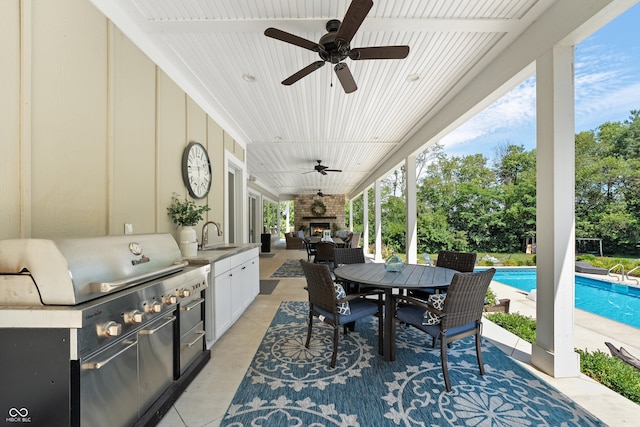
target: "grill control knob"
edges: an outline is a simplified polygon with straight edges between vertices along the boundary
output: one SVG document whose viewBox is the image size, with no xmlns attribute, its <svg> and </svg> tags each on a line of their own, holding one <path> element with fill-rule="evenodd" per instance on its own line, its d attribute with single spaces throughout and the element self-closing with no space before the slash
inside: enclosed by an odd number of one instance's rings
<svg viewBox="0 0 640 427">
<path fill-rule="evenodd" d="M 156 301 L 157 302 L 153 302 L 148 305 L 147 306 L 147 311 L 150 313 L 160 313 L 162 309 L 162 305 L 161 303 Z"/>
<path fill-rule="evenodd" d="M 185 288 L 178 290 L 178 296 L 181 298 L 185 298 L 189 296 L 190 296 L 190 291 L 187 289 L 183 289 Z"/>
<path fill-rule="evenodd" d="M 170 296 L 165 297 L 164 302 L 164 303 L 168 305 L 172 305 L 177 303 L 177 297 L 172 295 Z"/>
<path fill-rule="evenodd" d="M 137 324 L 142 322 L 143 320 L 143 313 L 138 310 L 134 310 L 127 313 L 125 313 L 124 318 L 126 323 L 133 324 Z"/>
<path fill-rule="evenodd" d="M 112 321 L 110 321 L 98 326 L 98 335 L 108 338 L 117 336 L 121 334 L 122 330 L 122 324 Z"/>
</svg>

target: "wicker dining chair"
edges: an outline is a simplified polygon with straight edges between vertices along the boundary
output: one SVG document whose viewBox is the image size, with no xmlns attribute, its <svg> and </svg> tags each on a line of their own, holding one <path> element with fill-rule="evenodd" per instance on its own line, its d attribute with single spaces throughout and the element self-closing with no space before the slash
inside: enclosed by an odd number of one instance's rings
<svg viewBox="0 0 640 427">
<path fill-rule="evenodd" d="M 396 311 L 396 317 L 399 321 L 412 326 L 432 336 L 432 347 L 435 347 L 436 341 L 440 339 L 441 364 L 447 392 L 451 391 L 451 385 L 447 363 L 447 348 L 451 342 L 470 336 L 475 336 L 475 343 L 476 353 L 480 374 L 484 376 L 481 348 L 482 316 L 486 292 L 496 271 L 492 268 L 478 273 L 456 273 L 445 295 L 433 295 L 426 301 L 409 296 L 398 295 L 394 297 L 400 302 Z M 435 305 L 442 305 L 439 310 Z"/>
<path fill-rule="evenodd" d="M 462 272 L 473 272 L 475 267 L 477 257 L 476 253 L 461 252 L 453 251 L 439 251 L 435 266 L 453 269 Z"/>
<path fill-rule="evenodd" d="M 477 257 L 476 253 L 441 250 L 438 254 L 435 265 L 437 267 L 443 267 L 459 271 L 465 273 L 474 271 Z M 427 290 L 410 290 L 408 294 L 417 298 L 426 299 L 432 294 L 446 292 L 448 288 L 435 288 Z"/>
<path fill-rule="evenodd" d="M 321 241 L 316 244 L 316 253 L 314 259 L 314 263 L 324 263 L 330 265 L 334 262 L 334 252 L 337 245 L 333 242 L 325 241 Z"/>
<path fill-rule="evenodd" d="M 304 239 L 304 241 L 303 241 L 307 254 L 307 261 L 311 262 L 312 257 L 315 257 L 317 251 L 316 249 L 316 245 L 311 243 L 308 239 Z"/>
<path fill-rule="evenodd" d="M 366 263 L 364 253 L 363 248 L 334 248 L 334 262 L 336 267 L 343 265 Z M 343 285 L 347 293 L 359 292 L 360 288 L 360 284 L 358 283 L 344 281 L 340 280 Z"/>
<path fill-rule="evenodd" d="M 375 294 L 378 299 L 374 300 L 365 298 L 374 294 L 362 293 L 346 295 L 341 287 L 333 282 L 328 265 L 322 264 L 316 264 L 301 260 L 300 261 L 306 279 L 309 302 L 309 313 L 307 337 L 305 347 L 309 348 L 312 332 L 313 318 L 316 317 L 333 327 L 333 351 L 330 366 L 335 367 L 337 359 L 339 327 L 343 325 L 344 335 L 350 333 L 347 325 L 365 317 L 374 315 L 378 317 L 378 352 L 382 355 L 383 324 L 382 319 L 383 305 L 381 293 Z"/>
</svg>

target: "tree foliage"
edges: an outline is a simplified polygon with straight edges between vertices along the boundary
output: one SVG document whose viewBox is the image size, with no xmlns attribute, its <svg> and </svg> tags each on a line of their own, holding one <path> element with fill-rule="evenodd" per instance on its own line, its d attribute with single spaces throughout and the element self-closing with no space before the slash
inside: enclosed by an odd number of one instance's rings
<svg viewBox="0 0 640 427">
<path fill-rule="evenodd" d="M 480 252 L 515 252 L 523 249 L 527 238 L 534 237 L 536 232 L 536 151 L 512 144 L 499 145 L 492 163 L 481 154 L 458 157 L 445 155 L 441 145 L 436 145 L 417 156 L 417 205 L 418 251 L 432 253 L 442 249 L 469 250 Z M 581 132 L 575 136 L 576 169 L 575 192 L 576 237 L 602 238 L 606 252 L 622 254 L 637 254 L 640 240 L 640 222 L 637 217 L 640 210 L 640 110 L 633 110 L 625 122 L 606 122 L 593 131 Z M 405 204 L 406 174 L 404 166 L 382 181 L 381 199 L 381 220 L 383 244 L 399 252 L 405 252 L 406 208 Z M 374 190 L 369 188 L 369 241 L 374 242 Z M 362 231 L 362 196 L 354 201 L 354 231 Z"/>
</svg>

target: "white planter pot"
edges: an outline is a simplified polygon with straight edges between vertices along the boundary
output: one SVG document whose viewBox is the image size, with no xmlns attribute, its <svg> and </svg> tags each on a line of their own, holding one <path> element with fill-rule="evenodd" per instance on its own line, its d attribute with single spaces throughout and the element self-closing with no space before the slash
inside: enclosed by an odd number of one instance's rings
<svg viewBox="0 0 640 427">
<path fill-rule="evenodd" d="M 196 232 L 194 228 L 190 226 L 182 226 L 179 233 L 179 246 L 183 257 L 192 257 L 197 255 L 198 243 L 197 236 Z"/>
</svg>

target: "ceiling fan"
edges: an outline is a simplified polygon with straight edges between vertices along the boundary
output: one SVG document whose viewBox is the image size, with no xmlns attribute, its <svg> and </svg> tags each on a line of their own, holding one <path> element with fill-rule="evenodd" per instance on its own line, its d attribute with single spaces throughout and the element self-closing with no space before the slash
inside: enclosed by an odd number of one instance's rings
<svg viewBox="0 0 640 427">
<path fill-rule="evenodd" d="M 321 190 L 317 190 L 319 191 L 316 193 L 319 197 L 324 197 L 324 195 Z"/>
<path fill-rule="evenodd" d="M 304 172 L 304 174 L 311 173 L 315 171 L 323 175 L 326 175 L 328 171 L 329 172 L 342 172 L 342 170 L 334 169 L 329 169 L 329 167 L 321 164 L 322 162 L 321 160 L 317 160 L 318 164 L 314 166 L 314 170 L 306 172 Z"/>
<path fill-rule="evenodd" d="M 373 5 L 373 0 L 353 0 L 350 5 L 344 17 L 342 22 L 336 19 L 328 21 L 326 25 L 327 33 L 321 37 L 319 43 L 314 42 L 272 27 L 265 30 L 264 34 L 269 37 L 289 43 L 318 53 L 322 60 L 314 62 L 282 81 L 282 85 L 291 85 L 324 65 L 326 61 L 335 64 L 334 70 L 345 92 L 351 93 L 357 90 L 357 85 L 346 63 L 342 62 L 347 58 L 354 60 L 389 59 L 401 59 L 406 58 L 409 52 L 409 46 L 404 45 L 396 46 L 386 46 L 355 48 L 350 48 L 350 43 L 355 34 Z"/>
</svg>

